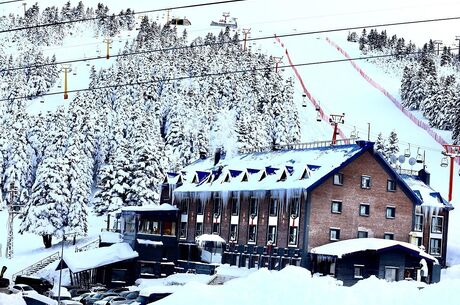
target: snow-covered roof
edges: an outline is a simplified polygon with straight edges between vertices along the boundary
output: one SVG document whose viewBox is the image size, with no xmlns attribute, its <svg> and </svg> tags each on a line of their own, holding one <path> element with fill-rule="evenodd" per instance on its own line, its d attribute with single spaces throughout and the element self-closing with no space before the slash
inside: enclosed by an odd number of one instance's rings
<svg viewBox="0 0 460 305">
<path fill-rule="evenodd" d="M 122 234 L 116 232 L 104 231 L 100 234 L 100 241 L 106 243 L 118 243 L 123 241 L 123 237 Z"/>
<path fill-rule="evenodd" d="M 212 241 L 217 242 L 226 243 L 226 242 L 223 238 L 216 234 L 203 234 L 195 238 L 197 242 L 206 241 Z"/>
<path fill-rule="evenodd" d="M 140 244 L 148 245 L 159 246 L 163 246 L 163 242 L 161 241 L 155 241 L 143 239 L 137 239 L 137 242 Z"/>
<path fill-rule="evenodd" d="M 315 254 L 325 255 L 336 256 L 340 258 L 345 255 L 357 252 L 365 251 L 370 250 L 377 251 L 393 247 L 398 246 L 417 252 L 420 256 L 429 260 L 437 263 L 437 259 L 424 251 L 415 245 L 408 243 L 400 241 L 384 239 L 372 238 L 360 238 L 356 239 L 351 239 L 335 242 L 329 243 L 312 249 L 311 252 Z"/>
<path fill-rule="evenodd" d="M 74 273 L 80 272 L 92 269 L 114 263 L 138 257 L 138 253 L 132 249 L 130 245 L 126 243 L 117 243 L 107 247 L 103 247 L 82 252 L 70 253 L 64 253 L 63 259 L 68 268 Z"/>
<path fill-rule="evenodd" d="M 218 165 L 213 165 L 214 158 L 201 159 L 186 167 L 181 171 L 186 174 L 183 185 L 175 189 L 173 193 L 208 191 L 232 191 L 239 190 L 243 191 L 289 189 L 306 189 L 335 169 L 339 168 L 345 162 L 369 147 L 356 144 L 348 145 L 328 146 L 300 149 L 247 153 L 221 159 Z M 303 175 L 307 168 L 307 175 Z"/>
<path fill-rule="evenodd" d="M 427 206 L 436 208 L 452 207 L 439 193 L 434 190 L 428 185 L 423 182 L 419 177 L 411 175 L 403 174 L 401 176 L 406 183 L 413 192 L 419 197 L 422 202 L 421 206 Z"/>
<path fill-rule="evenodd" d="M 178 210 L 178 208 L 169 204 L 165 203 L 164 203 L 160 205 L 154 204 L 150 205 L 138 206 L 131 206 L 123 207 L 122 210 L 123 211 L 146 212 L 151 211 L 174 211 Z"/>
</svg>

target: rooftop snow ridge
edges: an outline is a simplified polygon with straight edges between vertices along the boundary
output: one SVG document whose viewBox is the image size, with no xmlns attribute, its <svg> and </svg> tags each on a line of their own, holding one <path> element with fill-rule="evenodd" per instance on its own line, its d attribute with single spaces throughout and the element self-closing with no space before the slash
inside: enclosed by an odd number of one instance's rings
<svg viewBox="0 0 460 305">
<path fill-rule="evenodd" d="M 248 149 L 243 149 L 238 152 L 243 153 L 265 152 L 281 150 L 294 150 L 301 149 L 316 148 L 336 146 L 344 145 L 348 145 L 353 143 L 357 140 L 355 138 L 351 138 L 347 139 L 336 140 L 336 143 L 334 144 L 330 141 L 319 141 L 304 143 L 298 143 L 279 145 L 273 145 L 265 147 L 260 148 Z"/>
</svg>

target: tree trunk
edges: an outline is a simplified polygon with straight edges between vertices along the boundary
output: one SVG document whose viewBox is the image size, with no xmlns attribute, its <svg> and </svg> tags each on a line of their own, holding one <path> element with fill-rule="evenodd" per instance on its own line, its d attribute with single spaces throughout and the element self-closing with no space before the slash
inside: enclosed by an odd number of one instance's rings
<svg viewBox="0 0 460 305">
<path fill-rule="evenodd" d="M 43 235 L 42 237 L 45 248 L 50 248 L 52 245 L 52 235 L 46 234 L 47 235 Z"/>
</svg>

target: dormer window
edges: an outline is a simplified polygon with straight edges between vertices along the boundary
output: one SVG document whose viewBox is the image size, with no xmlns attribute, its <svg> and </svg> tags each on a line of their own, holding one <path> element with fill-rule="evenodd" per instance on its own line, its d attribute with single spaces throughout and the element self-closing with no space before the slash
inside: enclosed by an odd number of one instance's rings
<svg viewBox="0 0 460 305">
<path fill-rule="evenodd" d="M 308 171 L 306 170 L 308 169 L 304 169 L 304 170 L 300 179 L 302 180 L 304 179 L 308 179 L 309 177 L 310 176 Z"/>
<path fill-rule="evenodd" d="M 242 182 L 248 182 L 248 174 L 245 172 L 242 178 Z"/>
<path fill-rule="evenodd" d="M 226 182 L 230 182 L 230 174 L 227 174 L 225 177 L 223 182 L 228 183 Z"/>
<path fill-rule="evenodd" d="M 280 181 L 286 181 L 287 177 L 287 172 L 285 171 L 284 170 L 279 180 Z"/>
</svg>

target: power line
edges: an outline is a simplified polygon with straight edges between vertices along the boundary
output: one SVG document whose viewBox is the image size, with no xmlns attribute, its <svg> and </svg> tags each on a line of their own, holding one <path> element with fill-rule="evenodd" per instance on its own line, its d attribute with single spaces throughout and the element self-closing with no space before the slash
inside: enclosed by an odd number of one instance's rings
<svg viewBox="0 0 460 305">
<path fill-rule="evenodd" d="M 213 73 L 186 76 L 153 80 L 131 83 L 113 85 L 109 85 L 98 87 L 80 89 L 68 90 L 67 93 L 74 93 L 92 91 L 103 89 L 150 84 L 154 83 L 176 81 L 198 78 L 203 78 L 226 75 L 233 74 L 241 74 L 259 71 L 265 71 L 274 69 L 274 67 L 253 67 L 255 68 L 238 70 L 217 72 Z M 295 67 L 302 67 L 315 65 L 336 63 L 353 61 L 358 60 L 365 60 L 377 58 L 386 58 L 396 56 L 401 56 L 401 54 L 384 54 L 378 55 L 360 57 L 330 60 L 319 61 L 288 65 L 278 66 L 279 69 Z M 63 90 L 58 92 L 46 93 L 38 95 L 33 95 L 9 98 L 0 99 L 0 102 L 21 99 L 30 99 L 47 96 L 52 96 L 62 94 L 64 94 Z M 409 55 L 422 54 L 422 51 L 417 51 L 415 52 L 410 52 L 404 54 Z"/>
<path fill-rule="evenodd" d="M 25 0 L 11 0 L 9 1 L 4 1 L 0 2 L 0 5 L 5 4 L 17 2 L 21 2 Z"/>
<path fill-rule="evenodd" d="M 100 16 L 88 18 L 84 18 L 64 21 L 57 22 L 45 24 L 41 24 L 29 26 L 21 27 L 10 29 L 0 31 L 0 34 L 5 33 L 25 30 L 53 26 L 82 22 L 92 21 L 100 19 L 106 19 L 111 17 L 111 14 L 106 16 Z M 178 6 L 159 9 L 148 10 L 137 12 L 133 12 L 128 15 L 136 15 L 145 14 L 163 11 L 172 10 L 193 8 L 224 4 L 248 1 L 246 0 L 224 0 L 222 1 L 212 2 L 187 5 Z M 126 15 L 120 14 L 114 14 L 115 17 L 125 16 Z"/>
<path fill-rule="evenodd" d="M 256 41 L 269 39 L 273 39 L 274 37 L 283 38 L 326 33 L 356 29 L 373 28 L 375 27 L 392 26 L 408 24 L 413 24 L 431 22 L 438 22 L 452 20 L 460 20 L 460 16 L 458 17 L 452 17 L 444 18 L 409 21 L 374 25 L 340 28 L 294 33 L 282 34 L 278 35 L 278 34 L 268 36 L 264 36 L 246 39 L 246 41 Z M 134 55 L 139 55 L 160 52 L 175 51 L 187 49 L 228 44 L 244 42 L 244 39 L 237 40 L 200 44 L 184 46 L 140 51 L 111 55 L 111 57 L 122 57 Z M 34 65 L 11 68 L 0 70 L 0 72 L 16 71 L 18 70 L 42 68 L 43 67 L 61 64 L 69 64 L 78 62 L 105 59 L 104 57 L 98 57 L 83 58 L 52 63 L 38 65 Z M 236 0 L 239 1 L 247 1 L 245 0 Z"/>
</svg>

